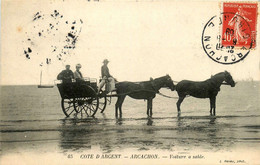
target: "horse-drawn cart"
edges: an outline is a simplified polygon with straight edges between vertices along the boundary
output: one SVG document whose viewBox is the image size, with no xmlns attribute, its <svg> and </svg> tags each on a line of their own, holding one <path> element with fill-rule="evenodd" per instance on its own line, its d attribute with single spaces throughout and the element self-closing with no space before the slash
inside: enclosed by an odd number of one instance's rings
<svg viewBox="0 0 260 165">
<path fill-rule="evenodd" d="M 62 99 L 61 102 L 62 110 L 66 116 L 70 116 L 72 114 L 85 113 L 89 116 L 94 116 L 99 109 L 102 113 L 105 109 L 108 101 L 112 101 L 106 98 L 117 97 L 115 106 L 115 116 L 118 117 L 118 109 L 121 117 L 122 115 L 122 105 L 126 96 L 136 99 L 142 99 L 147 100 L 147 115 L 152 117 L 152 101 L 157 94 L 167 97 L 158 91 L 162 88 L 168 88 L 172 91 L 176 90 L 178 94 L 178 98 L 177 105 L 178 113 L 180 113 L 180 106 L 186 96 L 191 96 L 199 98 L 210 98 L 210 114 L 216 115 L 215 114 L 216 105 L 215 107 L 216 97 L 222 84 L 229 85 L 234 88 L 235 83 L 229 72 L 225 71 L 226 72 L 221 72 L 204 81 L 198 82 L 187 80 L 183 80 L 175 86 L 172 79 L 169 75 L 164 76 L 154 79 L 150 79 L 150 81 L 134 82 L 128 82 L 128 81 L 116 83 L 116 94 L 112 95 L 107 95 L 107 92 L 101 92 L 97 94 L 98 88 L 96 79 L 89 79 L 85 81 L 66 83 L 61 83 L 57 84 Z"/>
<path fill-rule="evenodd" d="M 107 102 L 107 98 L 105 94 L 101 96 L 97 94 L 97 80 L 95 79 L 88 79 L 85 81 L 76 82 L 64 83 L 57 83 L 57 85 L 61 98 L 61 106 L 64 113 L 67 117 L 68 117 L 74 114 L 79 114 L 83 115 L 84 113 L 88 116 L 94 116 L 99 109 L 102 113 L 105 110 Z"/>
<path fill-rule="evenodd" d="M 86 79 L 86 81 L 75 82 L 65 83 L 56 83 L 60 93 L 62 99 L 61 102 L 61 106 L 64 113 L 67 117 L 73 114 L 79 114 L 79 112 L 82 116 L 85 112 L 89 116 L 94 116 L 99 109 L 101 113 L 105 110 L 107 103 L 111 103 L 111 97 L 118 97 L 115 106 L 116 111 L 115 112 L 115 116 L 118 116 L 118 109 L 121 117 L 122 113 L 122 105 L 124 100 L 126 96 L 130 96 L 131 98 L 138 99 L 142 99 L 147 100 L 147 115 L 152 117 L 152 101 L 161 88 L 168 88 L 173 91 L 175 87 L 171 78 L 169 75 L 168 75 L 147 81 L 137 82 L 128 82 L 128 81 L 116 83 L 116 94 L 108 94 L 108 92 L 102 90 L 98 94 L 97 79 Z"/>
</svg>

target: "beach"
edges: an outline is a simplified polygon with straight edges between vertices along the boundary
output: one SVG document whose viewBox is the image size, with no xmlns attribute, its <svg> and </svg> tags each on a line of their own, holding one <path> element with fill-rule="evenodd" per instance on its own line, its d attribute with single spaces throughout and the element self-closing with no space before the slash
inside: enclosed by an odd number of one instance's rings
<svg viewBox="0 0 260 165">
<path fill-rule="evenodd" d="M 174 160 L 178 162 L 177 157 L 198 153 L 198 159 L 203 159 L 216 155 L 223 153 L 230 153 L 231 155 L 237 152 L 244 151 L 248 153 L 259 153 L 260 141 L 260 121 L 259 88 L 260 82 L 238 82 L 235 88 L 223 85 L 217 97 L 216 108 L 216 116 L 209 116 L 209 100 L 190 97 L 186 98 L 181 107 L 181 116 L 177 116 L 176 99 L 168 98 L 157 95 L 153 103 L 153 118 L 148 118 L 146 114 L 146 101 L 142 100 L 135 100 L 127 97 L 123 105 L 123 114 L 122 118 L 115 118 L 115 106 L 116 98 L 112 98 L 111 104 L 108 105 L 104 113 L 97 112 L 94 118 L 79 115 L 67 117 L 63 114 L 61 107 L 61 99 L 57 87 L 45 89 L 41 89 L 36 86 L 1 86 L 1 128 L 0 132 L 1 142 L 1 161 L 7 160 L 10 156 L 33 155 L 40 158 L 49 155 L 56 154 L 64 158 L 65 163 L 70 154 L 81 161 L 87 159 L 88 154 L 107 154 L 109 161 L 115 154 L 121 154 L 121 157 L 117 156 L 117 160 L 127 160 L 135 158 L 138 160 L 143 160 L 142 154 L 158 154 L 159 159 L 164 161 L 169 160 Z M 161 93 L 173 97 L 177 97 L 176 91 L 171 91 L 167 89 L 161 89 Z M 253 160 L 247 157 L 240 157 L 246 164 Z M 149 161 L 156 155 L 150 156 Z M 216 158 L 217 162 L 223 158 Z M 137 153 L 136 157 L 131 155 Z"/>
</svg>

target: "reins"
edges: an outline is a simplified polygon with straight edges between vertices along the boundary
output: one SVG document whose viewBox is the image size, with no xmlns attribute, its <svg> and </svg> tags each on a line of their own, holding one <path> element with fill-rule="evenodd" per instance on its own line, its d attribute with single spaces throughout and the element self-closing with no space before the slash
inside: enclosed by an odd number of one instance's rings
<svg viewBox="0 0 260 165">
<path fill-rule="evenodd" d="M 125 93 L 120 94 L 116 94 L 106 95 L 106 97 L 114 97 L 127 95 L 140 92 L 150 92 L 156 94 L 157 92 L 157 94 L 167 98 L 177 99 L 180 97 L 176 97 L 168 96 L 166 95 L 161 93 L 161 92 L 158 91 L 158 92 L 152 90 L 148 90 L 142 89 L 144 90 L 137 90 Z"/>
<path fill-rule="evenodd" d="M 127 95 L 140 92 L 145 92 L 158 93 L 156 92 L 151 90 L 147 90 L 143 89 L 141 90 L 136 90 L 129 92 L 120 94 L 116 94 L 106 95 L 106 97 L 114 97 Z"/>
<path fill-rule="evenodd" d="M 158 94 L 162 96 L 167 98 L 178 99 L 180 97 L 173 97 L 165 95 L 159 92 Z M 187 97 L 188 97 L 188 96 L 187 95 Z"/>
</svg>

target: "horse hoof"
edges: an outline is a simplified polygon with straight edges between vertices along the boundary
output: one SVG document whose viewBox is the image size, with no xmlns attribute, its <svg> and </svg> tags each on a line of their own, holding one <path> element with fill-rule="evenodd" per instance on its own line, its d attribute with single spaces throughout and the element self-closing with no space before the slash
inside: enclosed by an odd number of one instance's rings
<svg viewBox="0 0 260 165">
<path fill-rule="evenodd" d="M 181 113 L 179 113 L 178 112 L 177 117 L 180 117 L 181 115 Z"/>
</svg>

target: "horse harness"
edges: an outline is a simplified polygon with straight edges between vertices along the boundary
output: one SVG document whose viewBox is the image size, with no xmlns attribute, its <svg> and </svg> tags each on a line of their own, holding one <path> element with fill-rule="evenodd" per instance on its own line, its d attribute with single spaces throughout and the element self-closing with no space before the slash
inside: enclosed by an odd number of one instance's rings
<svg viewBox="0 0 260 165">
<path fill-rule="evenodd" d="M 152 88 L 154 91 L 154 93 L 159 93 L 159 89 L 156 90 L 154 80 L 151 78 L 150 80 Z"/>
</svg>

